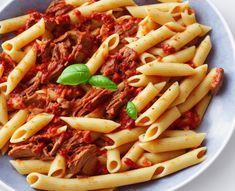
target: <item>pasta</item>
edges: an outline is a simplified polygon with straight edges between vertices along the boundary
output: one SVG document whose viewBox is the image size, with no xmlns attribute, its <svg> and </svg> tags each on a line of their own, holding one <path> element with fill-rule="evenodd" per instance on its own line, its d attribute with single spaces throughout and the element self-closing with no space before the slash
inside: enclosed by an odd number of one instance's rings
<svg viewBox="0 0 235 191">
<path fill-rule="evenodd" d="M 149 181 L 163 177 L 204 161 L 206 152 L 206 133 L 196 131 L 200 124 L 212 97 L 217 94 L 223 82 L 224 69 L 216 67 L 209 70 L 206 61 L 212 48 L 212 38 L 207 34 L 212 28 L 199 22 L 196 11 L 192 9 L 187 1 L 177 0 L 160 0 L 161 3 L 139 6 L 132 0 L 60 0 L 51 2 L 45 12 L 31 11 L 26 15 L 0 21 L 0 34 L 12 32 L 12 38 L 4 41 L 4 34 L 0 59 L 0 147 L 1 155 L 7 155 L 13 159 L 9 162 L 17 172 L 27 176 L 26 180 L 32 188 L 44 190 L 69 191 L 97 190 L 110 191 L 122 186 Z"/>
</svg>

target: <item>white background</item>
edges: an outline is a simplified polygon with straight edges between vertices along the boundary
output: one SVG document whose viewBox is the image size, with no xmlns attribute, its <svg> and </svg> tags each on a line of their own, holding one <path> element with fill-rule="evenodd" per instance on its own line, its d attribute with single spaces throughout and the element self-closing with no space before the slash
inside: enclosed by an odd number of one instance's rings
<svg viewBox="0 0 235 191">
<path fill-rule="evenodd" d="M 235 133 L 231 139 L 227 146 L 220 156 L 207 170 L 194 180 L 178 190 L 179 191 L 235 191 L 235 137 Z M 235 36 L 235 0 L 211 0 L 216 6 L 222 14 L 229 25 L 231 29 L 234 36 Z M 0 191 L 8 191 L 6 190 L 0 185 Z M 5 0 L 4 4 L 5 3 L 9 0 Z M 0 5 L 4 3 L 0 2 Z M 230 63 L 233 64 L 235 63 Z"/>
</svg>

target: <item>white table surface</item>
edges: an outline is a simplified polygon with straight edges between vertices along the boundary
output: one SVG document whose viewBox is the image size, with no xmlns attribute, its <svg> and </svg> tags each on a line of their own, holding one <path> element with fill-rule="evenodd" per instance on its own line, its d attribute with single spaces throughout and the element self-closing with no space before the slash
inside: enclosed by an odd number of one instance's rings
<svg viewBox="0 0 235 191">
<path fill-rule="evenodd" d="M 235 144 L 235 133 L 222 153 L 210 167 L 198 177 L 191 182 L 186 185 L 177 191 L 235 191 L 235 152 L 234 148 Z M 235 0 L 211 0 L 216 6 L 222 14 L 229 25 L 231 29 L 234 36 L 235 36 Z M 10 191 L 5 188 L 0 184 L 0 191 Z M 1 0 L 0 5 L 5 4 L 8 0 L 3 1 Z"/>
</svg>

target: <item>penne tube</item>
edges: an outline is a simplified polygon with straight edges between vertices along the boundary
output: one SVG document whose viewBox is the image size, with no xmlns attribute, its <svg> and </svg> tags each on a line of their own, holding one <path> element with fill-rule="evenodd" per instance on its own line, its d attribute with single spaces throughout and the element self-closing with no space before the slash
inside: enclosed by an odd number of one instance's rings
<svg viewBox="0 0 235 191">
<path fill-rule="evenodd" d="M 206 147 L 200 147 L 202 148 L 195 149 L 182 155 L 178 157 L 162 163 L 156 164 L 155 167 L 157 167 L 155 171 L 155 174 L 152 179 L 156 179 L 161 178 L 176 172 L 186 168 L 197 164 L 200 163 L 206 159 L 205 155 L 206 151 Z"/>
<path fill-rule="evenodd" d="M 212 47 L 211 40 L 210 41 L 210 36 L 208 35 L 200 44 L 196 51 L 194 58 L 192 59 L 192 63 L 197 67 L 204 64 L 205 61 L 208 56 L 210 51 Z"/>
<path fill-rule="evenodd" d="M 195 106 L 195 111 L 196 111 L 200 119 L 201 121 L 203 117 L 209 104 L 212 97 L 213 96 L 207 95 Z"/>
<path fill-rule="evenodd" d="M 205 138 L 206 134 L 204 133 L 197 133 L 199 134 L 185 136 L 179 137 L 173 137 L 158 139 L 153 141 L 145 142 L 140 142 L 139 145 L 146 151 L 153 153 L 158 153 L 172 151 L 190 148 L 196 148 L 201 145 L 202 142 Z"/>
<path fill-rule="evenodd" d="M 0 155 L 4 156 L 4 155 L 8 153 L 9 149 L 9 140 L 0 150 Z M 2 127 L 1 126 L 1 128 L 2 128 Z"/>
<path fill-rule="evenodd" d="M 102 119 L 96 118 L 75 117 L 61 117 L 62 120 L 66 122 L 66 123 L 70 125 L 70 127 L 77 129 L 84 130 L 88 130 L 103 133 L 109 133 L 111 132 L 120 126 L 120 124 L 115 122 L 111 120 Z"/>
<path fill-rule="evenodd" d="M 164 52 L 162 48 L 158 48 L 154 47 L 152 48 L 151 48 L 147 51 L 151 54 L 157 56 L 163 57 L 167 56 L 165 52 Z"/>
<path fill-rule="evenodd" d="M 4 93 L 0 91 L 0 124 L 5 125 L 7 123 L 8 119 L 8 115 L 7 102 L 6 97 Z"/>
<path fill-rule="evenodd" d="M 144 152 L 144 150 L 140 147 L 138 142 L 136 142 L 131 148 L 123 157 L 121 160 L 121 166 L 120 171 L 126 171 L 131 167 L 128 164 L 129 160 L 130 161 L 134 163 L 137 162 L 137 161 Z"/>
<path fill-rule="evenodd" d="M 16 130 L 12 136 L 10 140 L 11 143 L 17 143 L 22 142 L 26 140 L 35 134 L 48 124 L 53 118 L 55 116 L 52 114 L 45 113 L 41 113 L 35 116 L 25 124 Z"/>
<path fill-rule="evenodd" d="M 176 22 L 167 22 L 169 23 L 165 23 L 165 26 L 169 28 L 171 30 L 175 32 L 183 32 L 186 28 L 178 23 Z"/>
<path fill-rule="evenodd" d="M 11 93 L 23 78 L 26 74 L 35 64 L 37 55 L 37 52 L 33 47 L 25 56 L 21 61 L 10 73 L 7 79 L 7 88 L 6 93 L 7 95 Z"/>
<path fill-rule="evenodd" d="M 113 149 L 125 144 L 139 140 L 138 139 L 139 135 L 143 134 L 146 130 L 146 128 L 142 127 L 137 127 L 130 130 L 126 129 L 113 133 L 107 134 L 105 134 L 105 136 L 111 139 L 114 143 L 115 144 L 107 146 L 104 148 L 109 149 Z"/>
<path fill-rule="evenodd" d="M 118 172 L 121 166 L 120 151 L 116 148 L 114 149 L 108 150 L 107 153 L 107 169 L 109 172 L 110 173 L 114 173 Z"/>
<path fill-rule="evenodd" d="M 87 16 L 91 14 L 93 12 L 104 12 L 113 9 L 121 7 L 130 6 L 135 5 L 134 1 L 130 0 L 118 0 L 120 1 L 112 0 L 101 0 L 97 2 L 95 2 L 93 3 L 88 5 L 79 7 L 75 9 L 68 14 L 70 18 L 70 19 L 73 24 L 79 22 L 79 18 L 76 16 L 76 12 L 79 11 L 83 16 Z"/>
<path fill-rule="evenodd" d="M 141 18 L 145 18 L 148 14 L 147 13 L 147 8 L 155 9 L 155 8 L 161 11 L 166 12 L 173 12 L 176 7 L 182 12 L 183 11 L 190 6 L 188 2 L 178 3 L 172 2 L 170 3 L 165 3 L 149 5 L 139 6 L 127 6 L 126 8 L 133 17 Z"/>
<path fill-rule="evenodd" d="M 191 13 L 191 15 L 187 9 L 185 11 L 181 13 L 181 17 L 184 24 L 184 25 L 188 26 L 193 24 L 197 22 L 196 19 L 195 13 Z"/>
<path fill-rule="evenodd" d="M 190 110 L 191 109 L 210 91 L 214 82 L 218 75 L 218 72 L 221 72 L 221 69 L 219 68 L 213 68 L 200 84 L 195 88 L 186 100 L 186 101 L 178 106 L 178 107 L 182 114 L 183 113 Z M 222 71 L 223 73 L 223 70 Z"/>
<path fill-rule="evenodd" d="M 66 161 L 65 157 L 61 156 L 63 155 L 57 154 L 55 158 L 52 162 L 50 166 L 49 173 L 48 171 L 48 176 L 59 177 L 64 177 L 66 169 Z"/>
<path fill-rule="evenodd" d="M 147 8 L 147 13 L 150 18 L 155 22 L 161 25 L 163 25 L 169 22 L 175 22 L 175 20 L 172 15 L 173 14 L 168 13 L 170 12 L 165 12 L 161 11 L 156 8 Z"/>
<path fill-rule="evenodd" d="M 142 114 L 138 117 L 136 121 L 136 125 L 141 126 L 146 126 L 150 125 L 155 121 L 166 111 L 169 106 L 175 99 L 178 96 L 179 92 L 179 87 L 178 82 L 175 82 L 175 83 L 171 85 L 157 101 Z"/>
<path fill-rule="evenodd" d="M 168 78 L 160 77 L 148 76 L 142 74 L 138 75 L 132 76 L 127 80 L 129 85 L 135 87 L 140 87 L 147 86 L 150 82 L 154 84 L 156 83 L 165 82 L 163 81 L 168 81 Z"/>
<path fill-rule="evenodd" d="M 146 142 L 154 140 L 158 138 L 173 122 L 181 116 L 181 114 L 177 108 L 178 107 L 173 107 L 167 111 L 158 119 L 148 128 L 142 140 L 139 141 L 144 142 Z"/>
<path fill-rule="evenodd" d="M 154 61 L 152 62 L 138 67 L 137 70 L 138 71 L 145 75 L 151 75 L 164 76 L 168 77 L 167 76 L 171 77 L 174 76 L 174 77 L 179 76 L 187 76 L 194 75 L 195 73 L 195 69 L 194 69 L 190 66 L 188 64 L 178 63 L 163 63 L 156 61 Z"/>
<path fill-rule="evenodd" d="M 149 33 L 137 40 L 127 45 L 126 46 L 137 52 L 139 54 L 140 54 L 152 47 L 161 42 L 173 36 L 175 33 L 169 30 L 167 27 L 163 26 L 162 27 Z"/>
<path fill-rule="evenodd" d="M 185 63 L 192 60 L 195 54 L 196 48 L 195 46 L 190 46 L 192 47 L 186 48 L 180 51 L 173 54 L 167 56 L 161 59 L 163 60 L 160 61 L 164 62 L 173 63 Z"/>
<path fill-rule="evenodd" d="M 164 42 L 164 44 L 166 44 L 171 47 L 174 48 L 175 51 L 177 51 L 179 50 L 191 41 L 200 35 L 201 35 L 202 31 L 202 30 L 199 24 L 198 23 L 194 23 L 194 24 L 187 26 L 186 30 L 180 33 L 178 33 L 170 39 Z"/>
<path fill-rule="evenodd" d="M 155 154 L 153 153 L 144 153 L 141 157 L 137 162 L 137 166 L 138 165 L 142 167 L 145 167 L 150 166 L 154 164 L 156 164 L 170 160 L 179 156 L 185 153 L 186 151 L 185 149 L 183 150 L 172 151 L 160 153 Z"/>
<path fill-rule="evenodd" d="M 159 138 L 174 137 L 180 137 L 184 136 L 195 135 L 196 133 L 195 131 L 189 130 L 167 130 L 165 131 L 161 134 Z"/>
<path fill-rule="evenodd" d="M 25 123 L 28 117 L 28 111 L 26 110 L 20 110 L 0 129 L 0 138 L 1 136 L 0 145 L 0 149 L 2 149 L 6 143 L 10 140 L 11 137 L 17 129 Z"/>
<path fill-rule="evenodd" d="M 159 94 L 166 84 L 166 82 L 162 82 L 154 85 L 151 83 L 150 83 L 135 97 L 132 101 L 134 104 L 136 108 L 137 112 L 141 112 L 155 97 Z"/>
<path fill-rule="evenodd" d="M 213 29 L 209 26 L 204 25 L 200 24 L 200 26 L 202 30 L 202 32 L 199 36 L 199 37 L 203 37 L 204 36 L 212 30 Z"/>
<path fill-rule="evenodd" d="M 0 34 L 3 34 L 15 31 L 23 27 L 26 23 L 30 16 L 28 15 L 22 15 L 24 16 L 20 16 L 18 17 L 12 18 L 5 20 L 0 21 Z"/>
<path fill-rule="evenodd" d="M 85 178 L 78 178 L 68 179 L 52 177 L 45 176 L 45 175 L 37 173 L 32 173 L 27 176 L 27 181 L 31 187 L 38 189 L 45 190 L 68 191 L 83 191 L 108 188 L 115 187 L 116 187 L 133 184 L 143 182 L 150 181 L 155 171 L 155 167 L 149 167 L 147 168 L 143 168 L 135 170 L 125 172 L 110 174 L 97 176 L 93 176 Z"/>
<path fill-rule="evenodd" d="M 120 146 L 115 149 L 118 149 L 120 153 L 120 154 L 124 154 L 128 152 L 131 147 L 132 147 L 134 143 L 132 142 L 130 143 L 128 143 Z"/>
<path fill-rule="evenodd" d="M 87 2 L 87 0 L 65 0 L 66 5 L 67 4 L 72 5 L 75 7 L 81 6 L 83 4 Z"/>
<path fill-rule="evenodd" d="M 118 34 L 114 34 L 110 36 L 109 36 L 101 45 L 99 49 L 93 55 L 86 64 L 90 71 L 90 72 L 92 75 L 95 74 L 105 61 L 106 57 L 107 58 L 109 51 L 114 50 L 112 49 L 116 48 L 119 43 L 119 36 Z"/>
<path fill-rule="evenodd" d="M 141 61 L 142 64 L 146 64 L 156 60 L 158 59 L 153 55 L 147 52 L 143 52 L 145 53 L 142 53 L 139 57 Z"/>
<path fill-rule="evenodd" d="M 18 63 L 22 60 L 26 53 L 21 51 L 16 50 L 12 50 L 12 51 L 6 53 L 14 60 L 14 61 Z"/>
<path fill-rule="evenodd" d="M 180 91 L 179 95 L 173 103 L 172 106 L 175 106 L 180 104 L 184 102 L 190 94 L 201 82 L 205 77 L 207 73 L 208 67 L 207 65 L 203 65 L 195 69 L 196 73 L 193 75 L 186 78 L 181 82 L 180 81 L 179 87 Z"/>
<path fill-rule="evenodd" d="M 158 28 L 158 25 L 148 16 L 147 16 L 137 25 L 139 26 L 138 29 L 136 36 L 137 37 L 139 38 L 144 36 L 153 30 L 154 30 Z"/>
<path fill-rule="evenodd" d="M 48 173 L 52 162 L 51 161 L 33 160 L 10 160 L 11 165 L 15 168 L 17 172 L 23 175 L 30 174 L 30 173 L 35 172 L 39 173 L 46 174 Z"/>
<path fill-rule="evenodd" d="M 12 39 L 9 40 L 4 42 L 2 45 L 2 47 L 5 52 L 9 52 L 13 50 L 19 50 L 23 47 L 31 42 L 44 34 L 45 30 L 45 23 L 43 17 L 40 21 L 25 31 L 21 33 L 17 36 Z"/>
</svg>

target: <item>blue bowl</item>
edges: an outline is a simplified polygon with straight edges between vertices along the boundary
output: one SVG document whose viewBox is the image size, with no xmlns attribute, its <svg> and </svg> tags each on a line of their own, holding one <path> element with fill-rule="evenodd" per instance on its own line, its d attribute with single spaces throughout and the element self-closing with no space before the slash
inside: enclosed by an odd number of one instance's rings
<svg viewBox="0 0 235 191">
<path fill-rule="evenodd" d="M 211 34 L 213 46 L 213 49 L 207 61 L 210 68 L 217 66 L 225 69 L 226 76 L 224 85 L 219 95 L 214 98 L 198 131 L 207 133 L 207 138 L 204 144 L 208 147 L 207 160 L 200 164 L 184 170 L 180 172 L 164 178 L 146 183 L 128 186 L 120 189 L 122 191 L 148 191 L 159 190 L 161 191 L 174 190 L 179 188 L 196 177 L 206 169 L 216 159 L 228 142 L 233 132 L 235 124 L 235 64 L 235 51 L 233 38 L 229 29 L 223 18 L 214 6 L 209 1 L 201 0 L 195 1 L 191 0 L 190 3 L 192 7 L 196 10 L 198 22 L 199 21 L 204 24 L 212 26 L 213 30 Z M 33 8 L 40 11 L 44 10 L 52 0 L 8 0 L 8 4 L 0 9 L 0 20 L 13 17 L 24 14 L 29 9 Z M 0 159 L 0 180 L 11 188 L 21 191 L 33 191 L 34 189 L 30 188 L 26 181 L 25 177 L 17 173 L 9 164 L 9 157 L 5 156 Z M 138 3 L 142 4 L 151 2 L 151 0 L 141 1 L 143 0 L 138 0 Z"/>
</svg>

